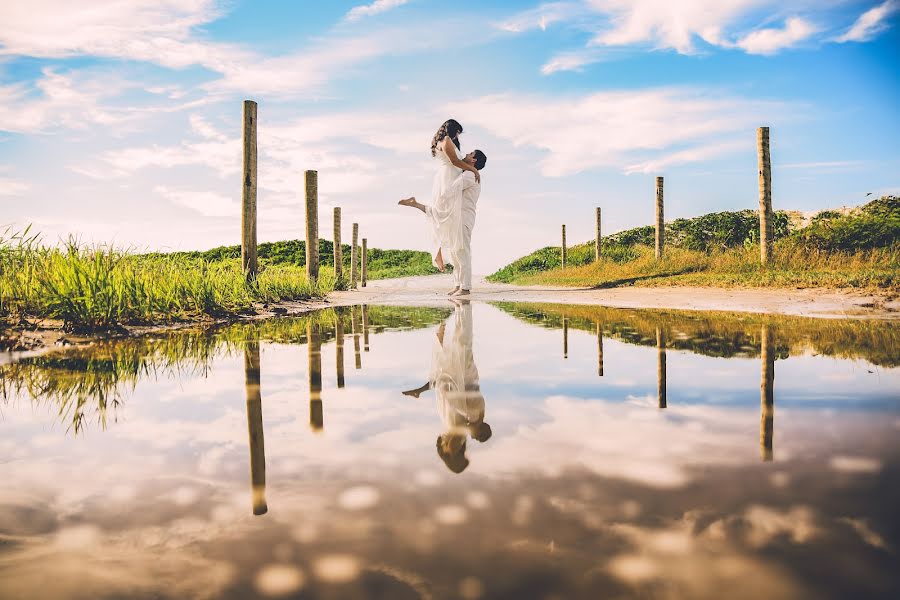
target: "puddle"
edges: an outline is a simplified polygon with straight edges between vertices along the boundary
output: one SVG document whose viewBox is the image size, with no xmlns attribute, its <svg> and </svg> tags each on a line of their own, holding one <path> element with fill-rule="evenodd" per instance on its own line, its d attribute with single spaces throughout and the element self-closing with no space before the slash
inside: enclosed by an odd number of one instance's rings
<svg viewBox="0 0 900 600">
<path fill-rule="evenodd" d="M 184 332 L 26 358 L 0 367 L 0 598 L 556 598 L 640 597 L 781 598 L 900 597 L 898 502 L 900 498 L 900 327 L 889 323 L 507 303 L 451 305 L 444 307 L 349 307 L 259 323 L 234 325 L 206 334 Z"/>
</svg>

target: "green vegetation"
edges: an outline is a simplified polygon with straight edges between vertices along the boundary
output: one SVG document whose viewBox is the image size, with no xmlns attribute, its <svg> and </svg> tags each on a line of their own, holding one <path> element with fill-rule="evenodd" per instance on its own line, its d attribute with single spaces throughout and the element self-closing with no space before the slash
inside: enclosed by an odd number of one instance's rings
<svg viewBox="0 0 900 600">
<path fill-rule="evenodd" d="M 900 198 L 883 197 L 847 214 L 828 210 L 816 216 L 808 226 L 792 228 L 788 213 L 778 212 L 775 216 L 775 250 L 773 263 L 763 267 L 759 262 L 758 215 L 753 211 L 714 213 L 691 219 L 678 219 L 666 225 L 666 252 L 662 261 L 654 260 L 654 227 L 640 227 L 604 237 L 600 261 L 594 262 L 594 242 L 568 248 L 568 265 L 561 270 L 560 247 L 546 247 L 519 259 L 492 274 L 488 280 L 521 284 L 611 287 L 623 285 L 683 285 L 883 288 L 893 292 L 900 289 L 897 274 L 900 267 Z"/>
</svg>

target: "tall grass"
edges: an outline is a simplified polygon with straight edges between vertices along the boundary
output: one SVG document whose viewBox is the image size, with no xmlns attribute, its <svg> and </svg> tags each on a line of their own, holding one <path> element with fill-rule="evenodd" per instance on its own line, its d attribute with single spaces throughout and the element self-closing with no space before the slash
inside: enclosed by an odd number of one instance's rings
<svg viewBox="0 0 900 600">
<path fill-rule="evenodd" d="M 331 269 L 323 267 L 317 282 L 307 280 L 304 268 L 292 265 L 262 265 L 258 279 L 247 283 L 237 259 L 219 261 L 163 255 L 137 255 L 107 246 L 88 247 L 71 240 L 61 248 L 45 248 L 27 231 L 20 234 L 7 229 L 0 237 L 0 318 L 15 320 L 29 316 L 62 320 L 68 328 L 78 330 L 112 329 L 127 324 L 141 324 L 237 314 L 250 310 L 254 302 L 307 299 L 322 296 L 338 284 Z"/>
</svg>

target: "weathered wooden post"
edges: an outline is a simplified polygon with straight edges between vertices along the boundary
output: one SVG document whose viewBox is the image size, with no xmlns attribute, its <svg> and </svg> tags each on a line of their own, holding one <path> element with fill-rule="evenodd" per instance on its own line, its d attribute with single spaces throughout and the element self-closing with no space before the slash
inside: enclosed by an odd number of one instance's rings
<svg viewBox="0 0 900 600">
<path fill-rule="evenodd" d="M 364 351 L 369 353 L 369 327 L 368 306 L 363 304 L 361 309 L 362 317 L 363 341 Z"/>
<path fill-rule="evenodd" d="M 357 288 L 358 272 L 357 268 L 358 260 L 357 246 L 358 242 L 358 224 L 354 222 L 352 226 L 351 255 L 351 288 Z"/>
<path fill-rule="evenodd" d="M 342 256 L 341 233 L 341 207 L 334 207 L 333 212 L 333 254 L 335 278 L 338 281 L 342 279 Z"/>
<path fill-rule="evenodd" d="M 242 269 L 248 281 L 254 279 L 258 272 L 257 243 L 257 102 L 246 99 L 243 103 L 243 170 L 241 228 L 241 259 Z"/>
<path fill-rule="evenodd" d="M 656 333 L 658 357 L 657 381 L 658 385 L 658 405 L 661 409 L 667 407 L 666 390 L 666 339 L 665 332 L 660 327 L 656 327 Z"/>
<path fill-rule="evenodd" d="M 568 319 L 564 315 L 562 324 L 563 332 L 563 356 L 566 360 L 568 356 Z"/>
<path fill-rule="evenodd" d="M 599 261 L 601 256 L 601 208 L 596 206 L 596 231 L 595 254 L 595 261 Z"/>
<path fill-rule="evenodd" d="M 602 323 L 598 322 L 596 325 L 597 345 L 598 349 L 598 376 L 602 377 L 604 374 L 603 344 L 603 334 Z"/>
<path fill-rule="evenodd" d="M 308 365 L 309 393 L 310 427 L 313 432 L 320 432 L 324 428 L 323 406 L 321 394 L 322 386 L 321 341 L 319 326 L 312 323 L 312 319 L 308 319 L 307 325 Z"/>
<path fill-rule="evenodd" d="M 773 457 L 774 411 L 774 368 L 775 354 L 774 337 L 768 325 L 762 325 L 761 330 L 761 375 L 760 388 L 761 410 L 760 435 L 760 448 L 762 461 L 771 461 Z"/>
<path fill-rule="evenodd" d="M 336 311 L 335 338 L 336 350 L 337 388 L 345 388 L 344 357 L 344 333 L 343 316 L 341 312 Z"/>
<path fill-rule="evenodd" d="M 361 286 L 366 288 L 367 280 L 367 239 L 363 237 L 362 241 L 361 262 Z"/>
<path fill-rule="evenodd" d="M 358 320 L 357 307 L 352 305 L 351 310 L 351 331 L 354 343 L 355 365 L 355 369 L 361 369 L 361 358 Z"/>
<path fill-rule="evenodd" d="M 663 258 L 665 237 L 664 222 L 664 177 L 656 177 L 656 220 L 655 243 L 655 258 L 658 260 Z"/>
<path fill-rule="evenodd" d="M 562 268 L 566 268 L 567 258 L 566 235 L 566 227 L 563 223 L 562 228 L 562 235 L 561 258 Z"/>
<path fill-rule="evenodd" d="M 318 214 L 317 171 L 308 169 L 305 173 L 306 203 L 306 273 L 310 281 L 317 280 L 319 271 Z"/>
<path fill-rule="evenodd" d="M 261 515 L 267 513 L 266 490 L 266 473 L 263 423 L 261 405 L 260 376 L 260 361 L 259 342 L 256 340 L 246 341 L 244 352 L 245 374 L 245 385 L 250 455 L 252 510 L 254 515 Z"/>
<path fill-rule="evenodd" d="M 757 134 L 759 193 L 760 250 L 760 256 L 762 264 L 767 264 L 771 261 L 773 245 L 773 218 L 771 188 L 771 173 L 769 127 L 758 127 Z"/>
</svg>

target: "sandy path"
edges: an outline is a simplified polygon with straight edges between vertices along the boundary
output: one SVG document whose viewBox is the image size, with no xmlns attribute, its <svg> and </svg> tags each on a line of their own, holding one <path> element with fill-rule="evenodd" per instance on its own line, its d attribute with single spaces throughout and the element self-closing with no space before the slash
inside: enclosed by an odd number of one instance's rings
<svg viewBox="0 0 900 600">
<path fill-rule="evenodd" d="M 883 297 L 864 293 L 826 289 L 786 289 L 683 287 L 629 287 L 601 289 L 524 286 L 490 283 L 480 278 L 473 288 L 471 299 L 485 301 L 549 302 L 575 304 L 588 304 L 628 308 L 656 308 L 769 313 L 828 318 L 869 318 L 891 320 L 900 320 L 900 299 L 887 300 Z M 451 275 L 440 275 L 369 281 L 366 287 L 352 291 L 334 292 L 328 298 L 332 304 L 344 305 L 361 303 L 402 304 L 445 303 L 446 293 L 452 286 Z"/>
</svg>

